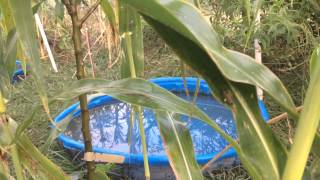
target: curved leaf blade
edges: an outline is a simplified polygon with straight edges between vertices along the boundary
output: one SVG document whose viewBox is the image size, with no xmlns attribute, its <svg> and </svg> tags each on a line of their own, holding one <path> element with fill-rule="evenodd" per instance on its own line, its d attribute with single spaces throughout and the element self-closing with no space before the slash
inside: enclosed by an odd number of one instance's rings
<svg viewBox="0 0 320 180">
<path fill-rule="evenodd" d="M 275 143 L 261 143 L 264 142 L 268 142 L 270 137 L 270 142 L 277 141 L 271 130 L 262 119 L 259 110 L 257 106 L 256 92 L 249 90 L 247 95 L 243 95 L 241 92 L 238 97 L 231 94 L 236 89 L 232 89 L 233 86 L 238 87 L 240 83 L 233 83 L 224 78 L 223 76 L 215 66 L 208 63 L 210 57 L 204 52 L 194 43 L 175 32 L 150 19 L 146 18 L 149 23 L 152 24 L 169 45 L 173 48 L 182 59 L 191 64 L 191 66 L 196 68 L 197 72 L 201 74 L 207 81 L 213 91 L 213 95 L 224 102 L 225 100 L 230 101 L 231 105 L 237 101 L 237 106 L 231 106 L 228 104 L 234 113 L 236 117 L 237 126 L 240 132 L 244 129 L 244 133 L 240 133 L 241 140 L 240 143 L 242 152 L 239 156 L 252 177 L 256 179 L 266 178 L 279 179 L 279 176 L 282 172 L 283 158 L 279 155 L 286 154 L 285 150 L 282 145 L 278 146 L 279 142 Z M 254 147 L 260 147 L 259 150 L 251 149 L 251 147 L 246 146 L 247 142 L 258 144 Z M 236 115 L 242 112 L 253 114 L 253 116 L 248 117 L 244 115 L 240 116 Z M 243 89 L 254 89 L 253 86 L 244 84 Z M 193 61 L 193 59 L 205 60 L 202 64 Z M 251 130 L 255 133 L 246 132 L 248 125 L 252 127 Z M 244 110 L 242 106 L 247 106 L 248 102 L 251 106 L 253 102 L 253 107 L 248 107 Z M 230 91 L 230 97 L 226 97 L 222 94 L 229 94 Z M 276 150 L 282 153 L 275 153 L 274 149 L 278 149 Z M 258 164 L 264 164 L 263 168 Z M 263 133 L 268 133 L 268 135 L 264 135 Z M 184 43 L 183 47 L 179 46 Z M 264 173 L 268 169 L 268 173 Z M 263 132 L 262 129 L 266 129 Z"/>
<path fill-rule="evenodd" d="M 154 110 L 161 110 L 165 111 L 174 112 L 197 118 L 203 121 L 208 124 L 212 127 L 219 133 L 230 143 L 237 149 L 238 145 L 233 138 L 229 136 L 215 123 L 202 111 L 196 106 L 181 98 L 175 95 L 169 91 L 158 86 L 152 83 L 142 79 L 136 78 L 129 78 L 120 80 L 116 81 L 111 81 L 100 79 L 89 79 L 81 80 L 74 82 L 66 89 L 60 94 L 54 97 L 54 99 L 61 100 L 66 100 L 77 97 L 80 94 L 92 92 L 96 92 L 103 93 L 125 102 L 140 106 L 151 108 Z"/>
<path fill-rule="evenodd" d="M 35 82 L 36 88 L 39 94 L 41 100 L 47 113 L 49 113 L 47 95 L 44 86 L 43 74 L 40 62 L 40 56 L 39 56 L 35 30 L 33 22 L 34 22 L 32 9 L 30 0 L 10 0 L 9 2 L 10 6 L 16 26 L 16 29 L 19 35 L 20 40 L 25 53 L 28 59 L 28 63 L 30 64 L 30 68 L 33 74 L 33 78 Z"/>
<path fill-rule="evenodd" d="M 272 129 L 265 122 L 262 118 L 260 114 L 259 107 L 257 100 L 256 91 L 255 87 L 242 84 L 238 84 L 232 83 L 231 86 L 235 96 L 234 101 L 235 112 L 235 117 L 237 121 L 238 139 L 239 137 L 240 146 L 246 159 L 250 161 L 256 168 L 260 172 L 261 178 L 257 179 L 280 179 L 287 159 L 287 152 L 285 148 L 278 139 L 272 132 Z"/>
<path fill-rule="evenodd" d="M 304 103 L 304 107 L 301 113 L 298 124 L 295 137 L 294 138 L 294 142 L 292 146 L 286 166 L 286 168 L 283 176 L 283 180 L 298 179 L 302 178 L 305 166 L 315 137 L 317 137 L 319 124 L 320 120 L 320 115 L 319 111 L 320 107 L 320 98 L 319 94 L 320 90 L 320 66 L 317 66 L 318 68 L 314 70 L 309 87 L 308 88 Z"/>
<path fill-rule="evenodd" d="M 55 179 L 68 180 L 69 178 L 61 169 L 52 162 L 37 149 L 32 143 L 28 137 L 23 133 L 20 138 L 16 141 L 15 145 L 19 154 L 21 161 L 22 166 L 30 172 L 32 176 L 37 177 L 38 180 L 40 176 L 43 179 Z M 15 132 L 17 127 L 17 123 L 13 120 L 9 118 L 9 121 L 5 124 L 0 124 L 0 147 L 9 146 L 13 138 L 8 137 L 4 131 L 2 126 L 7 126 L 7 130 L 12 134 L 16 133 Z"/>
<path fill-rule="evenodd" d="M 276 76 L 266 67 L 256 62 L 249 56 L 224 48 L 218 36 L 198 10 L 193 6 L 182 1 L 168 0 L 153 0 L 146 2 L 139 0 L 126 0 L 128 4 L 138 10 L 142 14 L 159 22 L 192 41 L 210 56 L 211 62 L 215 64 L 226 78 L 232 81 L 249 84 L 260 87 L 262 89 L 272 97 L 293 116 L 298 117 L 292 100 L 286 89 L 277 76 Z M 193 61 L 203 61 L 200 59 L 196 59 Z"/>
<path fill-rule="evenodd" d="M 101 0 L 100 4 L 103 11 L 107 17 L 112 26 L 112 27 L 116 28 L 117 27 L 115 14 L 114 10 L 111 5 L 109 1 L 110 0 Z"/>
<path fill-rule="evenodd" d="M 167 112 L 163 111 L 156 111 L 156 119 L 161 135 L 163 141 L 165 145 L 166 152 L 169 158 L 169 161 L 172 167 L 177 179 L 203 179 L 201 171 L 196 161 L 195 156 L 192 140 L 188 129 L 184 123 L 174 117 L 174 113 Z"/>
<path fill-rule="evenodd" d="M 219 42 L 218 38 L 215 33 L 207 24 L 196 9 L 188 4 L 180 1 L 148 1 L 148 7 L 142 5 L 142 1 L 128 1 L 128 3 L 139 10 L 144 16 L 148 23 L 152 25 L 169 45 L 176 51 L 179 56 L 204 77 L 214 92 L 215 97 L 228 104 L 235 114 L 240 135 L 240 144 L 244 157 L 240 155 L 242 162 L 247 160 L 251 163 L 246 162 L 247 169 L 250 170 L 250 174 L 256 178 L 275 179 L 280 179 L 286 157 L 286 151 L 279 141 L 274 135 L 272 131 L 263 120 L 257 107 L 257 100 L 253 86 L 249 85 L 240 85 L 239 83 L 245 83 L 254 85 L 263 84 L 261 78 L 257 80 L 250 76 L 256 73 L 267 76 L 268 83 L 278 85 L 277 91 L 271 88 L 265 87 L 269 92 L 275 92 L 282 91 L 279 96 L 279 99 L 285 99 L 289 97 L 285 104 L 285 108 L 291 110 L 291 114 L 296 115 L 293 104 L 290 97 L 278 78 L 269 70 L 265 67 L 251 61 L 248 56 L 232 51 L 225 49 Z M 240 87 L 249 90 L 246 95 L 244 92 L 238 92 Z M 257 150 L 247 146 L 248 143 L 254 143 Z M 253 69 L 258 69 L 258 72 L 245 72 Z M 230 95 L 225 96 L 224 93 L 229 91 Z M 152 13 L 151 9 L 159 9 Z M 250 127 L 251 132 L 245 132 Z M 260 163 L 264 165 L 262 169 Z M 267 168 L 268 173 L 265 173 Z"/>
</svg>

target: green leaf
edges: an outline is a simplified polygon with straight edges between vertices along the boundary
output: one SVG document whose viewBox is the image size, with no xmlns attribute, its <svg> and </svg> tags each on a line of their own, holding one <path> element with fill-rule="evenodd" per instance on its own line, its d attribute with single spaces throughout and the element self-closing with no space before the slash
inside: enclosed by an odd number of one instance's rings
<svg viewBox="0 0 320 180">
<path fill-rule="evenodd" d="M 39 94 L 41 100 L 46 112 L 49 113 L 48 102 L 46 91 L 44 85 L 43 74 L 40 62 L 40 58 L 39 54 L 38 49 L 35 30 L 34 25 L 34 21 L 33 14 L 31 6 L 31 0 L 10 0 L 9 2 L 12 12 L 14 20 L 16 25 L 16 29 L 19 35 L 24 52 L 28 59 L 28 62 L 33 75 L 32 76 L 35 82 L 36 88 Z"/>
<path fill-rule="evenodd" d="M 7 69 L 9 80 L 10 82 L 13 75 L 16 68 L 16 62 L 17 44 L 17 39 L 18 37 L 15 29 L 12 29 L 9 33 L 7 37 L 6 50 L 4 58 L 5 64 L 6 69 Z"/>
<path fill-rule="evenodd" d="M 136 0 L 131 0 L 127 3 L 137 9 L 171 47 L 175 52 L 207 81 L 213 91 L 213 95 L 222 102 L 226 102 L 234 113 L 239 131 L 240 143 L 241 149 L 244 155 L 240 155 L 242 161 L 247 161 L 245 164 L 251 175 L 258 179 L 262 178 L 267 179 L 280 179 L 286 157 L 286 151 L 274 134 L 261 117 L 258 107 L 254 86 L 259 86 L 279 102 L 282 107 L 289 111 L 293 116 L 297 116 L 293 103 L 287 91 L 279 79 L 266 67 L 255 62 L 249 56 L 224 48 L 219 40 L 218 36 L 202 16 L 197 9 L 187 3 L 180 1 L 149 1 L 146 3 Z M 254 144 L 255 149 L 247 146 L 249 142 Z"/>
<path fill-rule="evenodd" d="M 110 180 L 110 179 L 106 174 L 105 172 L 99 170 L 95 170 L 93 177 L 94 179 L 99 180 Z"/>
<path fill-rule="evenodd" d="M 205 53 L 212 60 L 204 59 L 193 59 L 193 64 L 191 67 L 198 71 L 203 71 L 204 66 L 216 66 L 223 75 L 228 79 L 235 82 L 250 84 L 261 88 L 277 101 L 281 106 L 294 116 L 297 117 L 294 104 L 286 89 L 277 76 L 272 73 L 268 68 L 256 62 L 249 56 L 224 48 L 217 33 L 212 29 L 210 25 L 197 9 L 193 6 L 182 1 L 155 0 L 151 0 L 146 3 L 145 1 L 137 0 L 126 0 L 128 4 L 145 16 L 168 28 L 168 32 L 175 32 L 187 38 Z M 166 36 L 170 36 L 174 38 L 172 35 L 160 33 Z M 185 47 L 185 49 L 189 49 L 189 47 Z M 158 31 L 160 29 L 154 28 Z M 178 42 L 185 46 L 185 44 Z"/>
<path fill-rule="evenodd" d="M 46 175 L 48 179 L 54 179 L 68 180 L 69 178 L 61 169 L 52 162 L 37 149 L 32 143 L 26 135 L 21 135 L 20 140 L 19 139 L 18 144 L 20 148 L 20 152 L 26 156 L 26 158 L 31 159 L 36 163 L 36 167 L 35 165 L 31 166 L 31 167 L 35 166 L 36 169 Z"/>
<path fill-rule="evenodd" d="M 210 125 L 219 133 L 230 143 L 237 149 L 237 143 L 229 136 L 216 124 L 202 111 L 196 106 L 178 97 L 169 91 L 158 86 L 152 83 L 142 79 L 136 78 L 128 78 L 123 80 L 113 81 L 109 81 L 101 79 L 89 79 L 81 80 L 74 82 L 70 85 L 60 94 L 54 97 L 53 99 L 62 100 L 66 100 L 74 98 L 81 94 L 92 92 L 96 92 L 103 93 L 125 102 L 135 105 L 147 107 L 156 110 L 161 110 L 179 113 L 197 118 Z"/>
<path fill-rule="evenodd" d="M 318 131 L 320 116 L 319 110 L 320 108 L 320 98 L 319 94 L 320 90 L 320 66 L 314 66 L 313 72 L 306 96 L 305 98 L 303 111 L 301 113 L 298 124 L 295 137 L 294 138 L 294 142 L 291 149 L 284 174 L 283 178 L 284 180 L 299 179 L 302 177 L 307 160 L 315 137 Z"/>
<path fill-rule="evenodd" d="M 32 10 L 33 14 L 36 14 L 40 8 L 42 4 L 44 1 L 45 0 L 43 0 L 39 2 L 32 7 Z"/>
<path fill-rule="evenodd" d="M 174 113 L 167 112 L 163 111 L 156 111 L 156 118 L 157 122 L 161 135 L 162 139 L 165 145 L 166 152 L 169 158 L 169 161 L 172 167 L 177 179 L 203 179 L 201 171 L 196 161 L 195 156 L 192 140 L 188 129 L 186 126 L 186 124 L 176 118 Z"/>
<path fill-rule="evenodd" d="M 49 150 L 48 149 L 51 145 L 54 140 L 62 133 L 66 130 L 69 124 L 73 118 L 73 114 L 76 110 L 80 109 L 78 107 L 73 111 L 65 118 L 59 122 L 54 124 L 49 134 L 49 136 L 46 142 L 42 147 L 43 150 L 45 151 Z"/>
<path fill-rule="evenodd" d="M 144 77 L 144 59 L 143 38 L 141 20 L 140 16 L 135 10 L 128 6 L 124 0 L 119 0 L 119 33 L 121 37 L 121 45 L 123 52 L 121 56 L 121 77 L 124 78 L 132 77 L 132 74 L 134 74 L 138 77 Z"/>
<path fill-rule="evenodd" d="M 65 11 L 63 3 L 62 4 L 61 0 L 55 0 L 55 14 L 57 18 L 58 16 L 58 19 L 62 20 L 64 17 L 64 11 Z"/>
<path fill-rule="evenodd" d="M 241 137 L 242 141 L 240 141 L 244 155 L 239 155 L 246 166 L 247 170 L 249 170 L 252 177 L 256 177 L 256 179 L 260 179 L 261 177 L 270 178 L 279 176 L 278 167 L 277 163 L 282 161 L 278 161 L 278 153 L 274 153 L 274 146 L 270 143 L 264 144 L 260 142 L 269 142 L 263 134 L 260 130 L 267 126 L 260 116 L 259 111 L 255 110 L 257 109 L 252 110 L 248 107 L 244 110 L 241 106 L 249 103 L 245 101 L 248 97 L 242 97 L 241 94 L 236 98 L 241 98 L 233 111 L 236 113 L 243 112 L 252 114 L 248 120 L 247 116 L 242 115 L 237 116 L 237 126 L 241 128 L 244 124 L 250 124 L 246 126 L 255 127 L 251 128 L 255 136 L 251 136 L 246 133 L 239 135 L 242 137 L 250 137 L 250 139 L 242 138 Z M 171 31 L 166 31 L 158 23 L 155 27 L 158 31 L 161 29 L 161 34 L 172 35 L 172 36 L 165 38 L 169 45 L 173 45 L 174 43 L 174 48 L 183 59 L 192 61 L 192 59 L 197 59 L 208 60 L 208 57 L 203 53 L 191 42 L 181 36 L 177 39 L 178 35 Z M 214 66 L 208 66 L 204 61 L 202 68 L 199 67 L 199 71 L 202 76 L 206 78 L 207 82 L 211 85 L 211 89 L 215 90 L 214 95 L 219 98 L 223 100 L 224 98 L 221 94 L 225 91 L 231 91 L 231 86 L 228 82 L 219 72 Z M 255 147 L 259 147 L 259 150 L 253 151 L 248 147 L 244 145 L 249 141 L 250 143 L 255 142 Z M 250 94 L 249 99 L 254 102 L 256 101 L 255 97 L 255 92 Z M 273 142 L 274 138 L 270 129 L 266 129 L 267 133 L 271 134 L 272 139 L 270 142 Z M 262 173 L 266 171 L 260 165 L 261 163 L 264 164 L 264 168 L 268 166 L 268 173 Z M 278 148 L 281 155 L 284 150 L 281 145 Z M 184 47 L 179 48 L 180 44 L 184 44 Z M 264 152 L 272 152 L 267 154 Z M 246 88 L 251 86 L 246 85 Z M 253 163 L 255 166 L 251 167 Z M 250 162 L 245 162 L 247 160 Z M 149 23 L 151 22 L 147 20 Z M 255 105 L 257 106 L 257 102 Z"/>
<path fill-rule="evenodd" d="M 17 39 L 17 35 L 14 28 L 7 34 L 7 39 L 5 43 L 3 39 L 4 38 L 0 38 L 0 66 L 0 91 L 2 91 L 4 97 L 7 97 L 10 90 L 12 79 L 12 77 L 16 67 L 16 51 L 17 45 L 16 47 Z"/>
<path fill-rule="evenodd" d="M 36 114 L 40 112 L 41 108 L 41 105 L 39 105 L 35 107 L 28 115 L 24 121 L 23 119 L 23 122 L 19 124 L 15 132 L 15 135 L 13 140 L 12 143 L 16 143 L 16 142 L 20 137 L 21 135 L 32 123 Z"/>
<path fill-rule="evenodd" d="M 11 0 L 1 0 L 0 3 L 0 7 L 2 11 L 1 13 L 2 13 L 4 20 L 4 24 L 3 24 L 5 29 L 8 34 L 15 26 L 11 11 L 10 13 L 10 8 L 9 1 Z"/>
<path fill-rule="evenodd" d="M 115 14 L 114 10 L 111 5 L 109 1 L 110 0 L 101 0 L 100 4 L 103 11 L 111 24 L 113 28 L 116 28 L 117 27 Z"/>
<path fill-rule="evenodd" d="M 48 150 L 54 140 L 62 133 L 66 130 L 69 124 L 73 118 L 73 114 L 80 109 L 80 108 L 79 104 L 70 114 L 60 121 L 53 124 L 51 125 L 53 126 L 49 134 L 49 136 L 46 142 L 41 149 Z M 23 125 L 18 127 L 16 135 L 16 137 L 19 137 L 19 134 L 23 132 L 23 130 L 27 128 L 29 126 L 30 122 L 30 120 L 29 120 Z M 93 99 L 99 96 L 101 96 L 101 94 L 95 94 L 91 95 L 87 95 L 87 101 L 88 103 Z M 51 99 L 50 104 L 54 102 L 54 100 L 52 100 Z"/>
<path fill-rule="evenodd" d="M 287 152 L 285 148 L 273 133 L 272 129 L 268 126 L 262 118 L 259 111 L 259 106 L 257 101 L 256 90 L 255 86 L 250 86 L 243 84 L 239 84 L 231 83 L 232 90 L 235 96 L 234 101 L 234 105 L 235 118 L 237 122 L 238 138 L 239 138 L 240 146 L 246 159 L 257 169 L 261 177 L 256 179 L 280 179 L 282 172 L 283 172 L 287 156 Z M 267 173 L 262 173 L 267 171 Z"/>
<path fill-rule="evenodd" d="M 0 159 L 0 179 L 4 179 L 2 180 L 9 179 L 10 177 L 10 171 L 8 163 L 6 159 L 5 159 L 6 157 L 4 153 L 0 150 L 0 153 L 2 153 Z"/>
<path fill-rule="evenodd" d="M 94 175 L 94 179 L 101 180 L 110 180 L 110 179 L 106 174 L 106 172 L 112 171 L 111 170 L 113 167 L 113 165 L 109 163 L 110 164 L 97 164 L 96 167 Z"/>
<path fill-rule="evenodd" d="M 36 148 L 25 134 L 22 134 L 18 141 L 14 144 L 16 147 L 20 157 L 22 166 L 28 170 L 33 177 L 38 177 L 35 179 L 39 179 L 39 177 L 44 177 L 40 179 L 58 179 L 65 180 L 69 179 L 60 168 L 53 163 Z M 4 124 L 0 124 L 0 147 L 4 147 L 9 146 L 12 141 L 13 137 L 8 137 L 8 133 L 4 133 L 4 126 L 8 126 L 7 130 L 12 134 L 16 134 L 15 133 L 17 126 L 15 121 L 9 118 L 8 122 Z"/>
<path fill-rule="evenodd" d="M 315 48 L 311 56 L 310 63 L 310 73 L 311 79 L 313 75 L 315 71 L 315 70 L 320 68 L 320 46 L 316 47 L 318 48 Z"/>
</svg>

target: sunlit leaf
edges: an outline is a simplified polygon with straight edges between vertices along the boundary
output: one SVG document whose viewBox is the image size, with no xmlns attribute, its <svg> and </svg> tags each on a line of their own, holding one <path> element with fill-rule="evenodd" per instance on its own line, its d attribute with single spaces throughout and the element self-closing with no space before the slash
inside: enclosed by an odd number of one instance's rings
<svg viewBox="0 0 320 180">
<path fill-rule="evenodd" d="M 201 171 L 196 161 L 195 156 L 192 140 L 188 129 L 185 123 L 177 119 L 173 113 L 166 112 L 162 111 L 156 111 L 156 119 L 161 135 L 163 141 L 165 145 L 166 152 L 168 155 L 170 164 L 174 171 L 177 179 L 182 179 L 180 180 L 189 179 L 203 179 Z"/>
<path fill-rule="evenodd" d="M 320 69 L 320 46 L 319 46 L 313 51 L 310 61 L 310 73 L 311 77 L 312 77 L 316 69 Z"/>
<path fill-rule="evenodd" d="M 285 179 L 283 180 L 299 179 L 302 177 L 304 170 L 313 142 L 313 141 L 317 134 L 320 120 L 320 115 L 319 111 L 320 107 L 320 98 L 319 94 L 320 90 L 320 66 L 314 66 L 313 73 L 311 79 L 304 102 L 304 107 L 301 113 L 298 124 L 296 132 L 287 163 L 283 178 Z"/>
<path fill-rule="evenodd" d="M 7 158 L 4 152 L 1 151 L 1 148 L 0 150 L 0 179 L 9 179 L 10 177 L 10 173 L 9 175 L 10 171 L 9 166 L 7 159 L 4 158 Z"/>
<path fill-rule="evenodd" d="M 2 93 L 0 90 L 0 113 L 2 113 L 6 112 L 6 108 L 4 98 L 2 95 Z"/>
<path fill-rule="evenodd" d="M 10 11 L 9 1 L 11 0 L 1 0 L 0 3 L 0 7 L 2 11 L 1 14 L 2 12 L 4 23 L 4 27 L 7 33 L 9 33 L 15 26 L 13 19 L 13 16 L 11 12 Z"/>
</svg>

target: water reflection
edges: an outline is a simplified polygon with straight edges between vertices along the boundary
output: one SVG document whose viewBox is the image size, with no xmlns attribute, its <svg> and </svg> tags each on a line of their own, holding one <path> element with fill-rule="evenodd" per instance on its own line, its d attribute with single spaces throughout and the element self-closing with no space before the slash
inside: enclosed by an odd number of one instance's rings
<svg viewBox="0 0 320 180">
<path fill-rule="evenodd" d="M 92 142 L 95 147 L 104 148 L 121 152 L 142 153 L 142 148 L 139 130 L 138 121 L 134 124 L 130 141 L 131 143 L 130 148 L 128 145 L 130 118 L 131 106 L 125 103 L 114 101 L 108 104 L 90 110 L 90 125 L 92 136 Z M 185 116 L 181 116 L 181 119 L 186 122 L 191 134 L 194 145 L 195 151 L 198 154 L 207 154 L 221 151 L 227 144 L 225 140 L 209 126 L 196 119 L 189 120 L 191 119 Z M 222 105 L 217 102 L 210 96 L 198 94 L 196 105 L 205 112 L 228 134 L 235 138 L 236 138 L 236 131 L 231 112 Z M 144 126 L 146 133 L 148 149 L 148 154 L 165 154 L 162 143 L 159 130 L 156 123 L 154 113 L 149 109 L 144 109 Z M 65 132 L 66 135 L 71 137 L 76 140 L 82 142 L 81 122 L 78 116 L 70 124 L 68 128 Z M 184 94 L 176 94 L 179 96 L 187 100 L 193 98 L 189 98 Z"/>
</svg>

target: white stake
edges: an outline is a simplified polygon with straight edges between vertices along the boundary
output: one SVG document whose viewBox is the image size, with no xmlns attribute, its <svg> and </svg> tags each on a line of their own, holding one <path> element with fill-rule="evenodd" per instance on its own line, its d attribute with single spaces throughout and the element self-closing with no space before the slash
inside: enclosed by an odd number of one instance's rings
<svg viewBox="0 0 320 180">
<path fill-rule="evenodd" d="M 56 73 L 58 72 L 57 66 L 54 59 L 53 55 L 48 42 L 44 29 L 39 16 L 37 13 L 33 16 L 35 16 L 35 20 L 38 28 L 40 32 L 40 34 L 43 40 L 45 48 L 46 48 L 47 52 L 53 68 Z"/>
<path fill-rule="evenodd" d="M 259 39 L 257 38 L 255 38 L 254 41 L 255 55 L 255 59 L 258 63 L 262 63 L 262 58 L 261 47 L 259 43 Z M 263 90 L 261 88 L 257 87 L 257 95 L 259 100 L 263 100 Z M 260 8 L 257 13 L 257 16 L 255 22 L 256 20 L 256 25 L 259 25 L 260 23 L 260 12 L 261 14 Z"/>
</svg>

